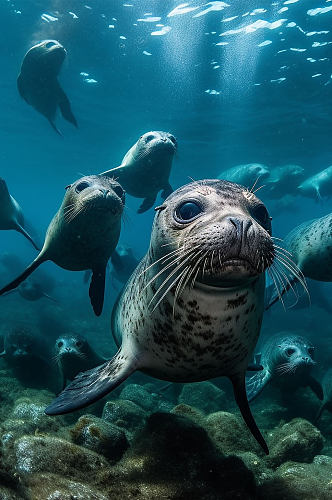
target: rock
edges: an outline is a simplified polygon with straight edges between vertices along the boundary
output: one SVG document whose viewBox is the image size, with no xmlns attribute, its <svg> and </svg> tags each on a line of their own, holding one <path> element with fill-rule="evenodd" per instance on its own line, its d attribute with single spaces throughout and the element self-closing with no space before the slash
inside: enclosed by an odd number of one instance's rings
<svg viewBox="0 0 332 500">
<path fill-rule="evenodd" d="M 117 400 L 115 401 L 109 401 L 105 404 L 102 415 L 102 419 L 113 424 L 125 429 L 131 432 L 135 431 L 142 427 L 145 423 L 147 415 L 146 411 L 132 401 L 124 400 Z"/>
<path fill-rule="evenodd" d="M 41 432 L 46 432 L 56 431 L 63 425 L 63 421 L 61 417 L 50 417 L 45 414 L 45 403 L 35 402 L 28 398 L 21 398 L 16 401 L 12 414 L 12 419 L 15 420 L 24 421 L 27 427 L 26 432 L 27 434 L 33 432 L 37 429 Z"/>
<path fill-rule="evenodd" d="M 237 456 L 241 459 L 248 469 L 252 471 L 255 477 L 258 484 L 260 484 L 266 481 L 273 476 L 273 471 L 267 467 L 264 458 L 259 457 L 255 454 L 251 452 L 244 452 L 242 453 L 237 453 Z"/>
<path fill-rule="evenodd" d="M 198 382 L 184 385 L 178 399 L 179 403 L 183 403 L 194 407 L 207 414 L 210 413 L 217 412 L 224 409 L 227 405 L 227 398 L 225 392 L 210 382 Z"/>
<path fill-rule="evenodd" d="M 331 463 L 322 464 L 322 463 L 317 464 L 313 463 L 312 464 L 291 462 L 286 462 L 277 469 L 274 476 L 269 480 L 258 488 L 257 500 L 329 500 L 332 498 L 332 467 Z"/>
<path fill-rule="evenodd" d="M 25 500 L 25 497 L 19 495 L 14 491 L 6 487 L 2 486 L 0 486 L 0 499 L 3 500 Z"/>
<path fill-rule="evenodd" d="M 80 417 L 75 426 L 71 430 L 72 439 L 74 443 L 80 445 L 106 457 L 108 460 L 116 461 L 120 459 L 129 446 L 125 433 L 118 427 L 97 417 L 90 415 L 85 415 Z"/>
<path fill-rule="evenodd" d="M 209 415 L 206 419 L 206 428 L 212 440 L 220 451 L 227 454 L 238 452 L 244 452 L 249 451 L 254 452 L 260 456 L 262 455 L 262 450 L 250 433 L 248 429 L 239 416 L 226 412 L 217 412 Z"/>
<path fill-rule="evenodd" d="M 266 460 L 273 467 L 277 467 L 286 461 L 307 462 L 311 462 L 315 456 L 319 454 L 323 448 L 324 443 L 323 438 L 319 430 L 309 422 L 300 418 L 296 418 L 289 422 L 274 430 L 270 435 L 269 443 L 270 453 Z"/>
<path fill-rule="evenodd" d="M 21 476 L 28 476 L 39 472 L 46 473 L 53 473 L 68 477 L 74 480 L 83 480 L 94 475 L 96 471 L 107 467 L 108 464 L 104 458 L 87 449 L 61 439 L 49 436 L 23 436 L 15 441 L 12 452 L 6 454 L 7 465 L 17 474 Z"/>
<path fill-rule="evenodd" d="M 128 400 L 133 402 L 148 412 L 157 411 L 162 400 L 161 394 L 153 393 L 149 392 L 146 387 L 139 384 L 127 384 L 123 389 L 120 394 L 119 399 L 124 400 Z"/>
<path fill-rule="evenodd" d="M 55 474 L 43 474 L 39 473 L 32 476 L 25 480 L 25 484 L 29 498 L 41 500 L 109 500 L 109 497 L 105 496 L 104 494 L 88 484 L 74 481 Z M 89 480 L 88 476 L 86 479 Z"/>
<path fill-rule="evenodd" d="M 172 409 L 172 413 L 186 417 L 191 420 L 195 423 L 203 427 L 204 427 L 205 421 L 205 417 L 203 413 L 198 410 L 197 409 L 185 404 L 179 404 Z"/>
</svg>

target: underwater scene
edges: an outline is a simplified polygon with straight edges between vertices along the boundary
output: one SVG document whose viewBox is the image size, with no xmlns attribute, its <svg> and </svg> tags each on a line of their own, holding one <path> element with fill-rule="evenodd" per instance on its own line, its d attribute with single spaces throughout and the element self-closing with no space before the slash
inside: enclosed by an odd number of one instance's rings
<svg viewBox="0 0 332 500">
<path fill-rule="evenodd" d="M 0 209 L 0 500 L 325 500 L 332 499 L 332 0 L 326 0 L 31 0 L 0 0 L 1 42 Z"/>
</svg>

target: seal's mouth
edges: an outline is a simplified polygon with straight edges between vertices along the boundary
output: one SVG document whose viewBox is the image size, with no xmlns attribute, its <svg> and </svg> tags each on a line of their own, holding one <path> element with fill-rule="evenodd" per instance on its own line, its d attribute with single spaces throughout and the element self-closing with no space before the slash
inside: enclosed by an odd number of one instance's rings
<svg viewBox="0 0 332 500">
<path fill-rule="evenodd" d="M 238 257 L 233 257 L 223 260 L 221 260 L 213 266 L 213 264 L 207 269 L 200 271 L 197 276 L 197 282 L 207 285 L 217 287 L 224 287 L 233 286 L 240 282 L 242 282 L 247 279 L 254 278 L 260 274 L 260 270 L 251 262 L 247 259 Z"/>
</svg>

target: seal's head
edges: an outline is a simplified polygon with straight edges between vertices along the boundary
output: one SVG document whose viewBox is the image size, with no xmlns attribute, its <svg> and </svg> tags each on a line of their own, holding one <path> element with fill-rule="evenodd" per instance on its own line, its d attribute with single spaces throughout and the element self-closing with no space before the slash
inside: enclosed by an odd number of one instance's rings
<svg viewBox="0 0 332 500">
<path fill-rule="evenodd" d="M 97 212 L 99 221 L 103 219 L 109 219 L 110 215 L 121 217 L 124 208 L 125 198 L 125 193 L 120 184 L 111 178 L 95 175 L 82 177 L 72 184 L 66 187 L 67 192 L 62 205 L 64 215 L 67 222 L 71 222 L 74 219 L 80 218 L 81 215 L 85 220 L 91 213 L 95 217 Z"/>
<path fill-rule="evenodd" d="M 57 361 L 63 360 L 65 358 L 77 357 L 84 358 L 86 357 L 89 346 L 87 341 L 82 336 L 78 335 L 74 335 L 68 334 L 69 335 L 64 335 L 58 338 L 55 343 L 55 356 Z"/>
<path fill-rule="evenodd" d="M 166 132 L 160 131 L 152 131 L 144 134 L 140 137 L 134 147 L 135 149 L 134 154 L 136 159 L 142 159 L 148 156 L 154 155 L 158 155 L 162 154 L 164 158 L 164 156 L 168 154 L 172 158 L 177 149 L 177 141 L 175 137 L 171 134 Z"/>
<path fill-rule="evenodd" d="M 34 351 L 35 341 L 33 336 L 30 331 L 22 327 L 18 327 L 8 334 L 5 339 L 5 350 L 7 359 L 11 359 L 13 361 L 18 362 L 34 355 Z"/>
<path fill-rule="evenodd" d="M 300 336 L 288 335 L 281 339 L 276 347 L 275 358 L 276 356 L 276 372 L 280 375 L 291 374 L 300 372 L 301 373 L 311 368 L 315 363 L 314 358 L 315 348 L 307 339 Z"/>
<path fill-rule="evenodd" d="M 32 301 L 37 300 L 43 296 L 44 294 L 41 284 L 33 280 L 29 279 L 26 280 L 19 285 L 18 290 L 21 296 L 27 300 L 28 300 Z"/>
<path fill-rule="evenodd" d="M 35 45 L 27 52 L 22 65 L 21 74 L 26 70 L 30 72 L 34 69 L 37 70 L 42 68 L 47 69 L 49 76 L 57 76 L 60 70 L 66 56 L 66 50 L 57 40 L 45 40 Z"/>
<path fill-rule="evenodd" d="M 154 222 L 150 251 L 152 261 L 159 259 L 162 265 L 170 261 L 177 266 L 179 273 L 183 273 L 183 282 L 214 287 L 235 287 L 254 279 L 261 274 L 274 262 L 274 248 L 271 236 L 271 219 L 264 204 L 252 193 L 242 186 L 222 180 L 206 180 L 191 183 L 177 190 L 166 199 L 164 204 L 156 209 L 158 213 Z"/>
</svg>

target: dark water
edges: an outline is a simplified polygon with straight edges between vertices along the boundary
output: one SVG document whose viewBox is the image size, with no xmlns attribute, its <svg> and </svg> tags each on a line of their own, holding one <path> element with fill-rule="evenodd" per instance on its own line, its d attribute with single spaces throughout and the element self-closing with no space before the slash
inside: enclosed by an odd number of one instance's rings
<svg viewBox="0 0 332 500">
<path fill-rule="evenodd" d="M 215 178 L 223 171 L 238 164 L 262 163 L 271 168 L 286 164 L 296 164 L 305 168 L 305 178 L 331 165 L 332 5 L 331 0 L 245 1 L 210 2 L 194 1 L 183 3 L 167 0 L 93 0 L 87 2 L 76 0 L 3 0 L 0 4 L 1 33 L 0 152 L 1 174 L 41 240 L 50 221 L 62 201 L 65 186 L 83 175 L 97 173 L 119 165 L 125 153 L 145 131 L 164 130 L 174 134 L 179 142 L 170 180 L 174 190 L 193 179 Z M 27 324 L 46 337 L 48 331 L 53 343 L 58 334 L 68 331 L 83 332 L 103 355 L 110 356 L 115 349 L 109 338 L 110 311 L 121 285 L 107 282 L 106 304 L 102 318 L 94 318 L 81 273 L 71 273 L 44 263 L 43 268 L 56 279 L 57 284 L 52 293 L 58 301 L 56 305 L 46 300 L 28 303 L 15 294 L 0 299 L 2 336 L 17 324 Z M 70 100 L 79 126 L 77 130 L 58 116 L 57 122 L 64 136 L 57 136 L 43 117 L 25 103 L 17 93 L 16 80 L 24 55 L 29 48 L 43 39 L 56 39 L 67 49 L 67 57 L 59 78 Z M 313 307 L 284 312 L 279 305 L 265 316 L 262 336 L 287 330 L 307 335 L 317 346 L 317 359 L 321 374 L 331 363 L 331 313 L 314 301 Z M 331 212 L 331 198 L 322 201 L 296 196 L 290 209 L 280 213 L 263 189 L 258 193 L 272 211 L 274 235 L 281 237 L 301 222 Z M 135 213 L 141 201 L 127 195 L 125 221 L 119 242 L 132 247 L 137 258 L 143 256 L 148 246 L 154 210 L 141 215 Z M 19 233 L 1 231 L 1 252 L 18 255 L 26 265 L 35 257 L 35 252 Z M 288 417 L 311 418 L 317 406 L 305 393 L 297 408 L 292 408 Z M 331 283 L 321 285 L 321 293 L 331 303 Z M 327 414 L 324 421 L 325 439 L 332 428 L 332 416 Z M 5 284 L 14 275 L 2 272 L 1 283 Z"/>
</svg>

